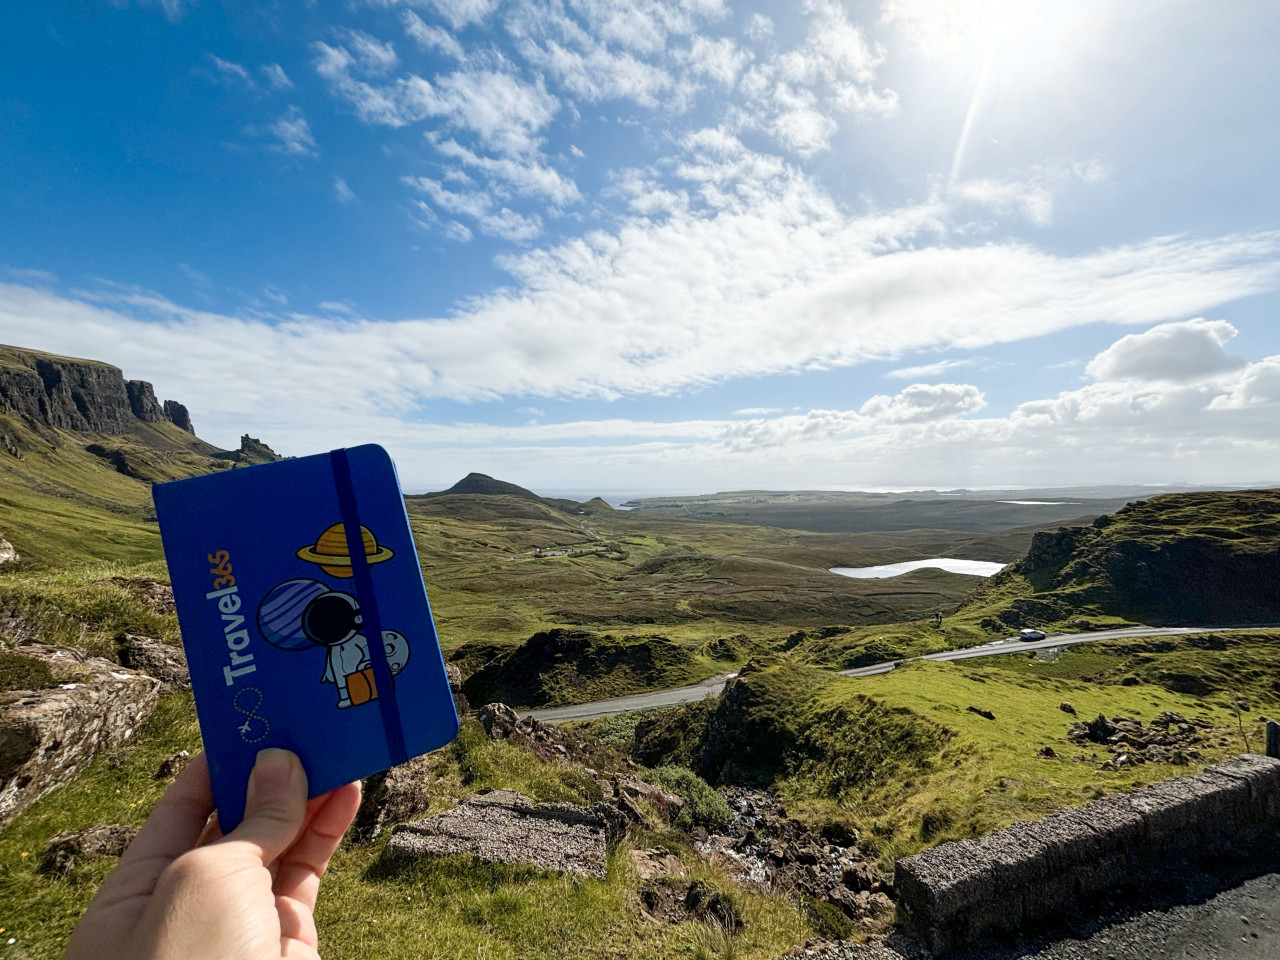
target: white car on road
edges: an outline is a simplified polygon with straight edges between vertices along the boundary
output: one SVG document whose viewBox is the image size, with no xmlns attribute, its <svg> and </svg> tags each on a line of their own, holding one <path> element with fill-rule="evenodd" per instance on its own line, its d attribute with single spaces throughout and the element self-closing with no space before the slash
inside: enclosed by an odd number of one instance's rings
<svg viewBox="0 0 1280 960">
<path fill-rule="evenodd" d="M 1024 641 L 1034 641 L 1046 639 L 1048 634 L 1038 629 L 1027 628 L 1019 631 L 1018 639 Z"/>
</svg>

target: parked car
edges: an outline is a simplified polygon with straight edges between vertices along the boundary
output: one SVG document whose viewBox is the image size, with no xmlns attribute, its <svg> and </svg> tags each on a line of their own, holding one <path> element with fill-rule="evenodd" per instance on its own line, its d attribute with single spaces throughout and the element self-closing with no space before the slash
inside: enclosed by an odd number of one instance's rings
<svg viewBox="0 0 1280 960">
<path fill-rule="evenodd" d="M 1047 638 L 1047 634 L 1040 630 L 1031 628 L 1021 629 L 1018 635 L 1018 639 L 1024 641 L 1033 641 L 1042 640 Z"/>
</svg>

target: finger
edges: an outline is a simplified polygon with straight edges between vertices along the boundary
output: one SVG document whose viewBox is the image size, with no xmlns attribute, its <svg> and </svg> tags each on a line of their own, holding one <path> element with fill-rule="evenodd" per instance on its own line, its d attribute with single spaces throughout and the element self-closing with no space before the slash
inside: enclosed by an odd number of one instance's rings
<svg viewBox="0 0 1280 960">
<path fill-rule="evenodd" d="M 281 954 L 287 957 L 290 942 L 315 950 L 318 946 L 318 934 L 311 910 L 291 898 L 277 896 L 276 903 L 280 923 L 281 943 Z"/>
<path fill-rule="evenodd" d="M 121 867 L 131 863 L 155 858 L 169 860 L 175 859 L 192 848 L 196 843 L 214 807 L 206 756 L 202 752 L 191 761 L 164 795 L 155 805 L 148 819 L 121 859 Z"/>
<path fill-rule="evenodd" d="M 213 808 L 213 801 L 206 756 L 202 752 L 193 759 L 154 807 L 148 819 L 123 855 L 116 869 L 103 885 L 94 901 L 94 908 L 105 909 L 152 891 L 158 878 L 168 865 L 195 845 Z"/>
<path fill-rule="evenodd" d="M 270 864 L 294 843 L 303 827 L 306 813 L 307 777 L 296 755 L 288 751 L 272 748 L 260 752 L 249 780 L 244 820 L 235 829 L 212 845 L 245 844 L 251 848 L 264 866 Z"/>
<path fill-rule="evenodd" d="M 354 782 L 329 793 L 293 846 L 282 858 L 273 888 L 277 895 L 293 898 L 310 910 L 314 908 L 319 882 L 342 838 L 358 811 L 360 803 L 360 785 Z"/>
</svg>

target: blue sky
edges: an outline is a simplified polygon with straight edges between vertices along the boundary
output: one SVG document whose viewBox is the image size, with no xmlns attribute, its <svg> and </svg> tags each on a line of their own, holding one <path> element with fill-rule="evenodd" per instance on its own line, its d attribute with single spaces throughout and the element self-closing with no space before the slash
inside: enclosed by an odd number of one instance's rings
<svg viewBox="0 0 1280 960">
<path fill-rule="evenodd" d="M 1086 482 L 1273 482 L 1280 478 L 1280 371 L 1277 81 L 1280 7 L 1259 2 L 980 0 L 770 3 L 687 0 L 356 0 L 341 3 L 125 0 L 20 5 L 0 35 L 0 340 L 110 361 L 189 406 L 201 436 L 228 447 L 246 430 L 291 455 L 372 440 L 390 448 L 410 489 L 438 488 L 474 468 L 540 489 L 654 491 L 766 487 L 1028 485 Z"/>
</svg>

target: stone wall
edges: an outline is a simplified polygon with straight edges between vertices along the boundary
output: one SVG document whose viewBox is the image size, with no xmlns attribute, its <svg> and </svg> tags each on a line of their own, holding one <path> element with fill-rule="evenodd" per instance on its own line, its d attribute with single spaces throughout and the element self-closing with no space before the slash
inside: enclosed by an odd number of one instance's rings
<svg viewBox="0 0 1280 960">
<path fill-rule="evenodd" d="M 986 936 L 1018 933 L 1041 922 L 1089 908 L 1098 898 L 1139 885 L 1160 870 L 1192 856 L 1198 859 L 1225 855 L 1260 830 L 1280 826 L 1280 760 L 1246 754 L 1193 776 L 1175 778 L 1130 793 L 1103 798 L 1081 807 L 1059 811 L 1038 821 L 1019 823 L 979 839 L 947 843 L 897 862 L 895 877 L 899 924 L 937 956 Z"/>
</svg>

